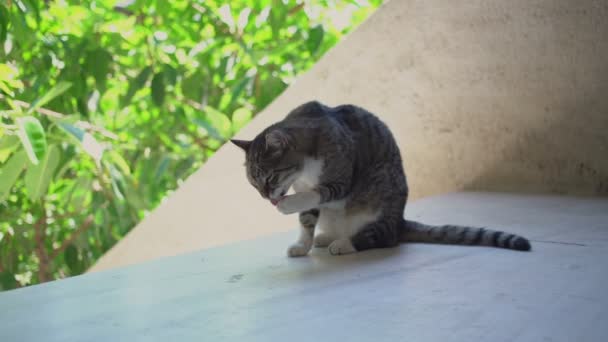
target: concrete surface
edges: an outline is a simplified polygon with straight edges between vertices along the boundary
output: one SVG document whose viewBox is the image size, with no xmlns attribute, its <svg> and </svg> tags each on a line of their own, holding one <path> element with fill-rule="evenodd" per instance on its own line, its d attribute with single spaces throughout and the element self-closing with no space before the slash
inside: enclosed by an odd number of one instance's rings
<svg viewBox="0 0 608 342">
<path fill-rule="evenodd" d="M 608 279 L 608 199 L 529 196 L 479 193 L 461 193 L 419 200 L 410 207 L 408 217 L 435 223 L 453 223 L 483 225 L 525 235 L 533 241 L 533 252 L 519 252 L 494 248 L 411 244 L 388 250 L 378 250 L 334 258 L 318 248 L 311 257 L 290 259 L 285 256 L 285 249 L 296 237 L 295 231 L 128 267 L 99 272 L 18 290 L 0 293 L 0 341 L 375 341 L 532 341 L 605 341 L 608 334 L 608 294 L 605 289 Z"/>
<path fill-rule="evenodd" d="M 608 0 L 475 0 L 467 1 L 433 0 L 395 0 L 388 2 L 290 87 L 239 134 L 238 138 L 251 138 L 269 124 L 279 120 L 296 105 L 312 99 L 318 99 L 331 105 L 354 103 L 372 110 L 389 124 L 402 150 L 413 199 L 436 194 L 463 190 L 591 195 L 608 194 L 608 12 Z M 294 228 L 296 219 L 279 215 L 246 183 L 240 151 L 232 146 L 224 146 L 209 162 L 113 249 L 105 255 L 92 270 L 99 270 L 252 238 Z"/>
</svg>

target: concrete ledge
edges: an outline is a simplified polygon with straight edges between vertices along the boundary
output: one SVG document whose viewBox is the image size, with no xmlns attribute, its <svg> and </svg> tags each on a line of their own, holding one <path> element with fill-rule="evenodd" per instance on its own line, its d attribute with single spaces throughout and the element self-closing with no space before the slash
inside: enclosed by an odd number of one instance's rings
<svg viewBox="0 0 608 342">
<path fill-rule="evenodd" d="M 189 254 L 86 275 L 0 294 L 0 341 L 195 341 L 308 341 L 319 340 L 378 341 L 604 341 L 608 333 L 608 295 L 605 289 L 608 275 L 608 199 L 507 195 L 480 193 L 461 193 L 418 200 L 408 208 L 408 217 L 430 222 L 483 225 L 525 235 L 533 241 L 533 252 L 519 252 L 490 248 L 414 244 L 340 257 L 331 257 L 323 250 L 317 250 L 308 258 L 287 259 L 284 248 L 297 236 L 295 231 Z"/>
</svg>

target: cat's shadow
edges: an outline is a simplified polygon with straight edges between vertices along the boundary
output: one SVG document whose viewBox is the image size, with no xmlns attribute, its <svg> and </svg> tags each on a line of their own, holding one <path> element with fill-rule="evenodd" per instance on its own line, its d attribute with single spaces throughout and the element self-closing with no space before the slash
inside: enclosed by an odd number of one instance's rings
<svg viewBox="0 0 608 342">
<path fill-rule="evenodd" d="M 346 255 L 336 256 L 330 255 L 327 248 L 314 248 L 306 257 L 288 258 L 286 267 L 278 270 L 284 279 L 305 279 L 344 276 L 357 276 L 379 270 L 384 268 L 385 265 L 395 265 L 394 259 L 401 259 L 406 260 L 406 258 L 408 248 L 403 244 L 393 248 L 375 249 Z M 351 272 L 356 269 L 360 272 Z"/>
</svg>

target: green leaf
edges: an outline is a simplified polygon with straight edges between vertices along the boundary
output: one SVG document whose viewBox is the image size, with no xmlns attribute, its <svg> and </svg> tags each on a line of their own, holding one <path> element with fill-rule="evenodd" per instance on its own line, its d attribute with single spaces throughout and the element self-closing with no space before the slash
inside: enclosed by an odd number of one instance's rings
<svg viewBox="0 0 608 342">
<path fill-rule="evenodd" d="M 286 88 L 286 85 L 279 77 L 271 76 L 262 82 L 261 93 L 258 99 L 258 107 L 263 108 L 267 106 L 271 102 Z"/>
<path fill-rule="evenodd" d="M 225 93 L 220 102 L 218 106 L 219 110 L 230 110 L 231 108 L 241 96 L 241 94 L 244 89 L 251 81 L 251 77 L 244 77 L 240 80 L 232 87 L 230 92 Z"/>
<path fill-rule="evenodd" d="M 19 145 L 19 140 L 18 136 L 14 135 L 6 135 L 8 136 L 3 136 L 0 140 L 0 163 L 4 163 Z"/>
<path fill-rule="evenodd" d="M 8 24 L 10 19 L 9 17 L 9 13 L 6 7 L 2 4 L 0 4 L 0 43 L 3 43 L 2 44 L 6 41 L 8 29 Z"/>
<path fill-rule="evenodd" d="M 310 30 L 308 38 L 306 42 L 309 52 L 314 55 L 318 50 L 323 40 L 324 34 L 324 30 L 322 25 L 317 25 Z"/>
<path fill-rule="evenodd" d="M 159 107 L 163 105 L 165 97 L 165 92 L 164 73 L 160 72 L 155 74 L 152 80 L 151 85 L 151 91 L 153 102 Z"/>
<path fill-rule="evenodd" d="M 40 107 L 44 106 L 46 104 L 65 92 L 72 86 L 72 82 L 60 81 L 53 87 L 41 97 L 32 104 L 28 110 L 26 114 L 31 114 Z"/>
<path fill-rule="evenodd" d="M 99 162 L 103 155 L 105 148 L 102 144 L 97 141 L 93 135 L 87 132 L 65 120 L 57 122 L 57 125 L 76 140 L 81 148 L 97 162 Z"/>
<path fill-rule="evenodd" d="M 196 102 L 200 102 L 202 97 L 202 92 L 203 88 L 202 88 L 204 81 L 204 77 L 201 72 L 197 72 L 184 78 L 181 83 L 181 88 L 182 92 L 186 98 L 190 99 Z"/>
<path fill-rule="evenodd" d="M 177 74 L 178 76 L 177 70 L 170 65 L 169 64 L 165 64 L 163 70 L 165 79 L 166 79 L 168 84 L 172 85 L 176 85 L 175 84 L 177 80 Z"/>
<path fill-rule="evenodd" d="M 59 121 L 61 122 L 57 122 L 57 125 L 67 133 L 73 137 L 76 138 L 77 141 L 82 142 L 83 139 L 86 132 L 80 128 L 75 126 L 69 122 L 67 121 Z"/>
<path fill-rule="evenodd" d="M 37 165 L 28 167 L 25 177 L 25 184 L 28 196 L 32 201 L 36 201 L 42 196 L 46 194 L 53 175 L 60 159 L 60 150 L 56 145 L 51 145 L 47 154 L 40 161 Z"/>
<path fill-rule="evenodd" d="M 92 179 L 86 176 L 83 176 L 78 178 L 78 179 L 72 188 L 69 194 L 66 202 L 68 206 L 73 206 L 76 211 L 80 210 L 87 205 L 87 196 L 91 191 Z"/>
<path fill-rule="evenodd" d="M 112 56 L 109 52 L 101 48 L 99 48 L 88 52 L 86 56 L 84 65 L 85 69 L 91 73 L 99 87 L 105 88 L 106 81 L 110 68 L 112 61 Z"/>
<path fill-rule="evenodd" d="M 31 34 L 30 36 L 31 31 L 27 24 L 24 16 L 16 11 L 9 11 L 8 13 L 10 17 L 11 28 L 11 32 L 14 36 L 16 41 L 23 42 L 28 42 L 31 38 Z"/>
<path fill-rule="evenodd" d="M 5 164 L 0 165 L 0 202 L 4 201 L 10 192 L 11 189 L 25 167 L 27 162 L 27 156 L 25 151 L 21 150 L 13 155 Z"/>
<path fill-rule="evenodd" d="M 233 113 L 232 118 L 232 130 L 233 134 L 237 132 L 243 127 L 250 121 L 252 117 L 252 111 L 246 108 L 239 108 Z"/>
<path fill-rule="evenodd" d="M 78 257 L 78 249 L 74 244 L 70 244 L 64 252 L 64 260 L 66 264 L 69 268 L 72 274 L 77 274 L 82 273 L 83 269 L 82 264 Z"/>
<path fill-rule="evenodd" d="M 109 160 L 110 161 L 125 175 L 130 175 L 131 171 L 129 166 L 125 159 L 116 151 L 115 150 L 111 150 L 107 152 L 107 153 Z"/>
<path fill-rule="evenodd" d="M 146 210 L 147 206 L 144 200 L 131 180 L 125 180 L 122 185 L 123 185 L 124 192 L 126 199 L 130 206 L 138 210 Z"/>
<path fill-rule="evenodd" d="M 141 89 L 145 85 L 149 78 L 152 73 L 152 67 L 147 66 L 129 83 L 129 87 L 127 92 L 125 96 L 121 100 L 121 106 L 129 105 L 131 100 L 137 91 Z"/>
<path fill-rule="evenodd" d="M 287 13 L 286 11 L 280 9 L 282 4 L 278 1 L 275 0 L 273 8 L 270 11 L 268 19 L 272 30 L 272 35 L 274 39 L 278 39 L 280 30 L 283 26 Z"/>
<path fill-rule="evenodd" d="M 213 125 L 207 121 L 199 118 L 193 118 L 192 121 L 198 126 L 206 131 L 209 136 L 217 140 L 223 141 L 224 139 L 221 135 Z"/>
<path fill-rule="evenodd" d="M 224 140 L 231 135 L 231 131 L 232 125 L 227 115 L 207 105 L 205 108 L 206 115 L 208 120 L 215 129 L 217 130 Z"/>
<path fill-rule="evenodd" d="M 0 291 L 7 290 L 18 287 L 18 283 L 15 278 L 14 274 L 13 274 L 8 271 L 3 271 L 5 272 L 0 272 Z"/>
<path fill-rule="evenodd" d="M 161 179 L 164 175 L 168 167 L 171 160 L 168 156 L 163 156 L 160 163 L 159 164 L 154 177 L 157 181 Z"/>
<path fill-rule="evenodd" d="M 47 149 L 47 145 L 46 136 L 43 128 L 38 119 L 32 116 L 18 117 L 16 121 L 18 128 L 18 135 L 25 150 L 32 164 L 37 165 L 39 161 L 45 156 Z"/>
<path fill-rule="evenodd" d="M 22 0 L 22 2 L 26 7 L 28 12 L 33 12 L 37 23 L 41 22 L 40 21 L 40 13 L 38 5 L 39 5 L 39 1 L 37 0 Z"/>
<path fill-rule="evenodd" d="M 76 155 L 76 145 L 71 145 L 64 146 L 62 151 L 60 160 L 56 169 L 53 175 L 53 179 L 57 180 L 62 178 L 67 171 L 71 169 L 72 171 L 76 167 L 75 164 L 69 162 L 73 161 Z"/>
</svg>

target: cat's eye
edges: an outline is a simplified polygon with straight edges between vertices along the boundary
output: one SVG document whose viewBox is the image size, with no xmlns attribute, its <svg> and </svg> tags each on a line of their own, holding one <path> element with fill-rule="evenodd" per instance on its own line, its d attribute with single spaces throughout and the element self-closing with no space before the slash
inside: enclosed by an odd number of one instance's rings
<svg viewBox="0 0 608 342">
<path fill-rule="evenodd" d="M 276 172 L 283 172 L 291 169 L 295 167 L 296 166 L 290 165 L 292 166 L 282 167 L 284 168 L 280 168 L 273 170 Z"/>
</svg>

